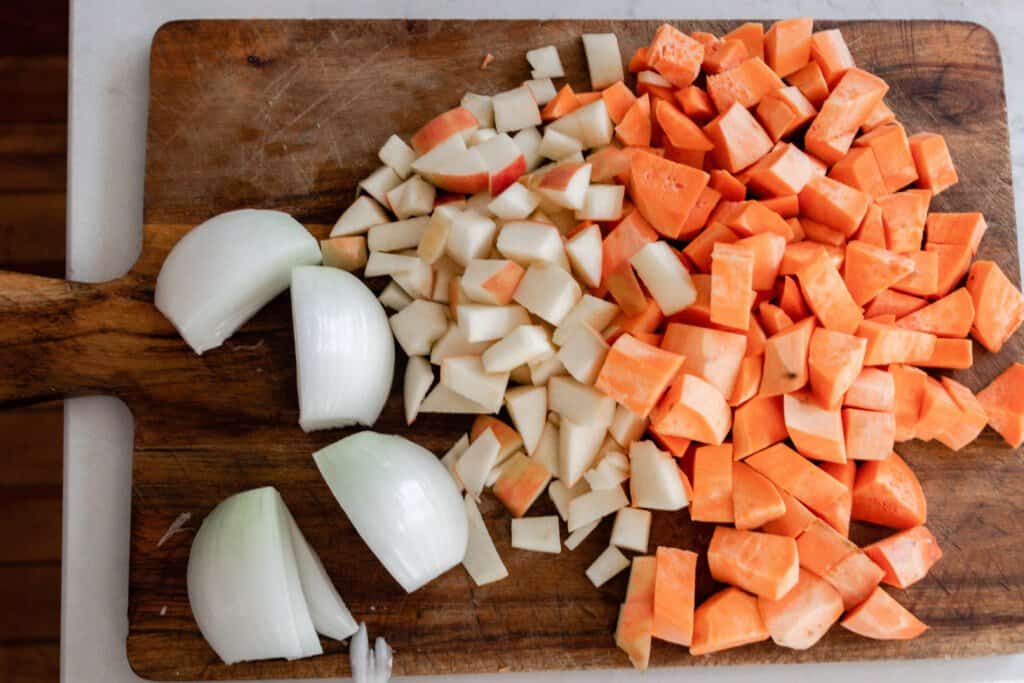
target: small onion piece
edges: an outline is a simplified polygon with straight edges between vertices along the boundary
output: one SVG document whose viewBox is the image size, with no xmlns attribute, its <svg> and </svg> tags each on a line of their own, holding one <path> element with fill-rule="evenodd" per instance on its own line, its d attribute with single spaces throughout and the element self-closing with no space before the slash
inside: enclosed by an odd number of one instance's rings
<svg viewBox="0 0 1024 683">
<path fill-rule="evenodd" d="M 449 472 L 433 453 L 401 437 L 363 431 L 345 438 L 315 453 L 314 460 L 336 499 L 359 534 L 396 581 L 407 591 L 411 593 L 460 563 L 465 556 L 468 540 L 468 523 L 461 495 Z"/>
<path fill-rule="evenodd" d="M 306 432 L 358 424 L 372 426 L 381 413 L 390 391 L 394 369 L 394 343 L 387 316 L 381 304 L 358 277 L 338 269 L 315 266 L 304 266 L 293 269 L 291 293 L 301 427 Z"/>
<path fill-rule="evenodd" d="M 343 638 L 356 632 L 355 622 L 331 583 L 318 558 L 301 533 L 276 489 L 265 487 L 234 495 L 221 502 L 204 520 L 192 543 L 187 570 L 187 585 L 190 604 L 200 630 L 217 655 L 226 663 L 275 658 L 295 659 L 323 653 L 316 630 L 332 637 Z"/>
<path fill-rule="evenodd" d="M 300 223 L 286 213 L 268 210 L 243 209 L 218 215 L 193 228 L 173 248 L 166 258 L 157 279 L 155 298 L 156 307 L 166 316 L 197 354 L 218 347 L 252 316 L 289 286 L 293 267 L 321 263 L 321 254 L 318 242 Z"/>
</svg>

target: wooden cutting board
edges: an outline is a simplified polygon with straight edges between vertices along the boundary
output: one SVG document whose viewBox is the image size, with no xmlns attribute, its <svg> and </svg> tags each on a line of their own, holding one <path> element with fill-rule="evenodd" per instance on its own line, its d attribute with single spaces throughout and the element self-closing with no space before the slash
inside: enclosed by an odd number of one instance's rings
<svg viewBox="0 0 1024 683">
<path fill-rule="evenodd" d="M 376 151 L 392 131 L 407 138 L 423 121 L 456 104 L 464 91 L 497 92 L 528 79 L 525 49 L 556 44 L 575 89 L 589 89 L 579 35 L 587 31 L 615 31 L 625 56 L 648 40 L 658 22 L 595 21 L 509 22 L 423 21 L 187 21 L 165 25 L 153 39 L 145 195 L 145 236 L 142 256 L 129 275 L 115 282 L 93 286 L 0 273 L 0 407 L 77 394 L 106 393 L 123 397 L 135 415 L 135 435 L 128 654 L 133 670 L 149 680 L 321 677 L 348 673 L 343 644 L 325 640 L 326 656 L 298 662 L 273 661 L 225 667 L 205 644 L 190 614 L 184 573 L 194 528 L 218 501 L 241 490 L 276 485 L 357 618 L 394 645 L 399 675 L 625 667 L 611 638 L 625 575 L 596 591 L 582 572 L 609 541 L 608 520 L 577 550 L 553 556 L 510 550 L 508 517 L 490 497 L 483 506 L 511 578 L 477 589 L 459 567 L 413 595 L 405 595 L 358 538 L 322 481 L 309 455 L 346 432 L 301 433 L 297 425 L 293 344 L 287 295 L 277 299 L 220 348 L 196 357 L 151 305 L 155 277 L 166 253 L 189 227 L 219 212 L 249 206 L 289 211 L 321 235 L 353 197 L 356 183 L 377 165 Z M 652 664 L 662 666 L 967 656 L 1024 651 L 1024 461 L 991 431 L 958 454 L 930 443 L 899 446 L 921 480 L 931 505 L 929 523 L 946 555 L 927 579 L 895 596 L 932 627 L 912 643 L 863 640 L 838 627 L 810 652 L 792 652 L 765 643 L 694 660 L 679 647 L 656 643 Z M 1018 264 L 1001 62 L 993 34 L 974 24 L 934 22 L 856 22 L 840 24 L 859 64 L 890 82 L 888 102 L 911 131 L 932 130 L 946 135 L 963 181 L 934 201 L 934 210 L 982 210 L 991 225 L 978 257 L 993 259 L 1017 282 Z M 412 430 L 404 427 L 397 390 L 376 429 L 405 435 L 441 453 L 470 425 L 470 417 L 421 416 Z M 690 522 L 685 512 L 656 514 L 652 542 L 704 551 L 713 527 Z M 1020 333 L 998 357 L 975 347 L 977 365 L 957 377 L 977 390 L 1023 353 Z M 682 29 L 725 33 L 733 22 L 679 22 Z M 193 515 L 184 531 L 158 543 L 181 512 Z M 863 544 L 886 534 L 883 530 L 856 525 L 853 538 Z M 697 598 L 715 590 L 702 555 Z M 545 496 L 532 514 L 553 512 Z M 487 52 L 496 58 L 486 71 L 478 67 Z"/>
</svg>

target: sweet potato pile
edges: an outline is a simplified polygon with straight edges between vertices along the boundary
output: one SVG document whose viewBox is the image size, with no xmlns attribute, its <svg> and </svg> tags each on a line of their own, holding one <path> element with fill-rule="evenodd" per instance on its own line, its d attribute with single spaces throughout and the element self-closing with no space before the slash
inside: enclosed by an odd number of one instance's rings
<svg viewBox="0 0 1024 683">
<path fill-rule="evenodd" d="M 472 436 L 445 459 L 474 499 L 487 487 L 519 518 L 546 488 L 577 543 L 606 516 L 616 513 L 611 548 L 588 573 L 597 585 L 628 564 L 616 546 L 636 551 L 615 638 L 637 668 L 647 668 L 652 637 L 680 644 L 697 656 L 772 638 L 780 647 L 811 647 L 836 623 L 867 638 L 914 639 L 927 629 L 880 585 L 906 588 L 923 578 L 942 553 L 927 523 L 927 502 L 917 478 L 893 447 L 916 437 L 959 451 L 990 424 L 1014 449 L 1024 441 L 1024 364 L 1015 363 L 979 394 L 937 371 L 972 367 L 974 342 L 996 355 L 1022 322 L 1024 298 L 994 261 L 972 261 L 987 227 L 981 213 L 932 213 L 931 199 L 959 181 L 950 152 L 941 134 L 906 130 L 884 101 L 888 84 L 858 67 L 839 30 L 814 31 L 812 19 L 798 17 L 764 27 L 751 22 L 726 35 L 687 34 L 666 23 L 630 58 L 626 77 L 613 35 L 583 37 L 595 90 L 581 93 L 550 81 L 564 74 L 552 46 L 529 52 L 534 78 L 519 89 L 489 98 L 473 95 L 416 133 L 406 166 L 442 190 L 415 219 L 406 207 L 419 190 L 396 177 L 384 191 L 372 175 L 365 187 L 401 219 L 396 223 L 342 217 L 336 238 L 359 254 L 361 233 L 370 231 L 369 275 L 393 276 L 382 300 L 401 311 L 392 319 L 399 342 L 412 357 L 426 356 L 441 369 L 438 385 L 426 360 L 405 387 L 409 421 L 420 412 L 496 413 L 505 406 L 516 429 L 492 417 L 479 417 Z M 690 520 L 717 525 L 705 560 L 725 588 L 698 605 L 694 594 L 697 554 L 663 546 L 646 556 L 650 518 L 623 510 L 678 510 L 688 505 Z M 848 539 L 851 520 L 891 528 L 893 535 L 862 549 Z M 413 236 L 389 243 L 384 234 Z"/>
</svg>

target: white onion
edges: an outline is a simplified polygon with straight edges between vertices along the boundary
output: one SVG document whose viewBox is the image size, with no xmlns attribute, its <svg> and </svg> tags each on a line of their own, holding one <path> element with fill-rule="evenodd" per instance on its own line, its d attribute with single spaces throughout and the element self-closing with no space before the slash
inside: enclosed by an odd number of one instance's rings
<svg viewBox="0 0 1024 683">
<path fill-rule="evenodd" d="M 187 572 L 189 602 L 198 625 L 206 640 L 225 663 L 275 658 L 295 659 L 323 653 L 316 630 L 333 637 L 345 637 L 355 632 L 356 624 L 327 577 L 319 560 L 295 524 L 276 489 L 264 487 L 235 495 L 221 502 L 204 520 L 192 543 Z"/>
<path fill-rule="evenodd" d="M 391 676 L 393 653 L 391 648 L 382 637 L 377 637 L 373 651 L 369 647 L 369 639 L 365 624 L 360 624 L 357 632 L 353 637 L 350 643 L 350 662 L 353 683 L 388 683 Z"/>
<path fill-rule="evenodd" d="M 372 426 L 381 413 L 390 391 L 394 369 L 394 343 L 387 316 L 380 302 L 359 278 L 339 269 L 304 265 L 293 270 L 291 293 L 301 427 L 306 432 L 356 424 Z"/>
<path fill-rule="evenodd" d="M 288 287 L 293 266 L 321 263 L 321 253 L 317 240 L 298 222 L 287 214 L 279 211 L 244 209 L 218 215 L 193 228 L 173 248 L 166 258 L 157 279 L 155 298 L 156 307 L 171 321 L 187 343 L 199 354 L 219 346 L 259 310 Z"/>
<path fill-rule="evenodd" d="M 429 451 L 401 437 L 364 431 L 343 439 L 315 453 L 313 457 L 330 489 L 356 530 L 388 571 L 405 590 L 411 593 L 461 562 L 465 555 L 468 539 L 468 525 L 461 495 L 446 467 Z"/>
</svg>

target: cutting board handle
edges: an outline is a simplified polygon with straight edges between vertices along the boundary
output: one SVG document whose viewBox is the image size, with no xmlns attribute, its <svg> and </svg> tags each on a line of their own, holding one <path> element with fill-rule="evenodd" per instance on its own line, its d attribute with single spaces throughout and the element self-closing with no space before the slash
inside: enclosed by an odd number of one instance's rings
<svg viewBox="0 0 1024 683">
<path fill-rule="evenodd" d="M 149 341 L 155 336 L 174 335 L 173 327 L 156 311 L 150 300 L 138 300 L 139 284 L 131 274 L 120 280 L 94 285 L 4 271 L 0 271 L 0 408 L 35 403 L 89 393 L 117 393 L 118 388 L 135 383 L 146 364 L 139 361 L 153 354 Z"/>
</svg>

